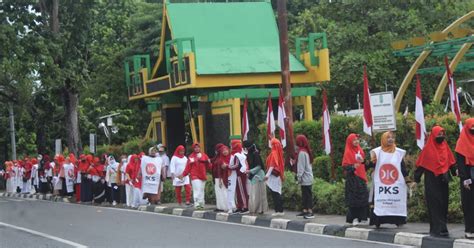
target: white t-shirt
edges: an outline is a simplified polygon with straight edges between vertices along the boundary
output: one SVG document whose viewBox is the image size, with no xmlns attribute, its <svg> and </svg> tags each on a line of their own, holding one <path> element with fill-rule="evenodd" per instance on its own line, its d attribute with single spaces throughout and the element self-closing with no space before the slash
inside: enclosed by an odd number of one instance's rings
<svg viewBox="0 0 474 248">
<path fill-rule="evenodd" d="M 174 174 L 176 176 L 174 180 L 173 181 L 173 186 L 181 186 L 189 184 L 189 176 L 183 177 L 183 181 L 176 177 L 180 175 L 181 175 L 185 168 L 188 160 L 186 156 L 182 158 L 176 157 L 178 156 L 173 156 L 171 160 L 169 168 L 170 174 Z"/>
</svg>

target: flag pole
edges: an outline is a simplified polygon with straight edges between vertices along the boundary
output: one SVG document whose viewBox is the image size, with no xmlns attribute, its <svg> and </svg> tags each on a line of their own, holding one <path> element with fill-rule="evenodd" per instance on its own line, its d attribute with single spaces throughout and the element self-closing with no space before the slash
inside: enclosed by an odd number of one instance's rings
<svg viewBox="0 0 474 248">
<path fill-rule="evenodd" d="M 286 137 L 287 143 L 285 157 L 285 163 L 290 165 L 290 157 L 292 160 L 295 156 L 295 150 L 293 128 L 293 116 L 292 103 L 291 86 L 290 79 L 289 60 L 288 37 L 287 11 L 286 4 L 287 0 L 277 0 L 277 6 L 280 49 L 281 72 L 282 82 L 282 91 L 284 96 L 286 117 L 285 121 Z M 291 166 L 292 171 L 296 173 L 296 166 Z"/>
</svg>

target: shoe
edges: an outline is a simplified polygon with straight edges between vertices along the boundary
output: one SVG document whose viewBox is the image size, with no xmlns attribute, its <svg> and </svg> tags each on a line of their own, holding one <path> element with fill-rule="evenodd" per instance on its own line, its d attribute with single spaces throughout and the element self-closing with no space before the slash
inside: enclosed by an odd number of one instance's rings
<svg viewBox="0 0 474 248">
<path fill-rule="evenodd" d="M 193 205 L 193 204 L 188 202 L 188 203 L 185 204 L 187 208 L 188 207 L 192 207 Z"/>
<path fill-rule="evenodd" d="M 465 235 L 466 238 L 469 239 L 474 239 L 474 233 L 470 233 L 466 232 Z"/>
<path fill-rule="evenodd" d="M 233 212 L 237 213 L 241 213 L 242 211 L 242 209 L 237 209 Z"/>
<path fill-rule="evenodd" d="M 360 224 L 358 220 L 359 219 L 354 219 L 352 223 L 353 226 L 358 226 Z"/>
<path fill-rule="evenodd" d="M 359 225 L 361 225 L 368 226 L 369 224 L 370 223 L 366 220 L 361 220 L 363 221 L 360 221 Z"/>
<path fill-rule="evenodd" d="M 306 213 L 308 214 L 304 215 L 304 219 L 314 219 L 315 217 L 313 213 Z"/>
<path fill-rule="evenodd" d="M 242 209 L 240 213 L 241 214 L 249 214 L 249 210 L 247 209 Z"/>
<path fill-rule="evenodd" d="M 112 205 L 115 206 L 117 205 L 117 202 L 115 201 L 113 201 Z"/>
<path fill-rule="evenodd" d="M 298 217 L 303 217 L 308 213 L 304 212 L 302 212 L 296 215 Z"/>
<path fill-rule="evenodd" d="M 235 215 L 239 214 L 239 212 L 231 210 L 230 209 L 227 213 L 229 214 L 227 215 Z"/>
</svg>

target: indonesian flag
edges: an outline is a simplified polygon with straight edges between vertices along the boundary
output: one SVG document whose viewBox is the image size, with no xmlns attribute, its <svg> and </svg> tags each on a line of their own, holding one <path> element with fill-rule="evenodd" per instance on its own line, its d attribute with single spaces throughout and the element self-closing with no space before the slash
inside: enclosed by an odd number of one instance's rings
<svg viewBox="0 0 474 248">
<path fill-rule="evenodd" d="M 459 101 L 457 93 L 457 88 L 449 67 L 448 59 L 446 56 L 445 58 L 446 71 L 447 75 L 449 88 L 450 98 L 450 103 L 451 109 L 454 114 L 456 118 L 456 121 L 458 124 L 461 132 L 462 128 L 462 123 L 460 113 Z"/>
<path fill-rule="evenodd" d="M 373 123 L 371 110 L 370 97 L 369 84 L 367 74 L 366 67 L 364 64 L 364 74 L 363 78 L 364 82 L 364 91 L 363 108 L 364 106 L 363 113 L 363 131 L 367 134 L 371 136 L 372 136 L 372 127 Z"/>
<path fill-rule="evenodd" d="M 284 121 L 286 117 L 286 115 L 284 107 L 285 102 L 284 101 L 283 95 L 281 89 L 280 90 L 278 106 L 278 121 L 277 125 L 279 126 L 279 132 L 281 141 L 283 148 L 286 147 L 286 138 L 285 125 Z"/>
<path fill-rule="evenodd" d="M 271 145 L 270 141 L 275 135 L 274 136 L 275 128 L 275 123 L 272 106 L 271 96 L 271 92 L 269 92 L 268 102 L 267 117 L 266 119 L 267 123 L 267 136 L 269 148 Z"/>
<path fill-rule="evenodd" d="M 330 129 L 330 117 L 327 105 L 327 99 L 326 90 L 323 90 L 323 113 L 322 117 L 323 121 L 323 137 L 324 151 L 328 156 L 331 152 L 331 148 Z"/>
<path fill-rule="evenodd" d="M 248 116 L 248 100 L 247 95 L 244 102 L 243 112 L 242 123 L 242 135 L 243 139 L 241 140 L 245 141 L 248 140 L 249 125 Z"/>
<path fill-rule="evenodd" d="M 425 144 L 426 130 L 424 115 L 424 112 L 422 102 L 421 89 L 421 85 L 419 75 L 417 75 L 416 78 L 417 82 L 416 83 L 416 97 L 415 108 L 416 130 L 415 129 L 416 133 L 417 146 L 422 150 Z"/>
</svg>

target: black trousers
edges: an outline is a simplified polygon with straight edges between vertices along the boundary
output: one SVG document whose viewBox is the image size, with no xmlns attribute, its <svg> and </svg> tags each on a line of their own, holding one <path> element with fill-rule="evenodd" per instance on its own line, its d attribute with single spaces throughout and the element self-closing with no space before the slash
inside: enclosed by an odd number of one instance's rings
<svg viewBox="0 0 474 248">
<path fill-rule="evenodd" d="M 81 202 L 92 202 L 93 198 L 92 187 L 93 187 L 93 183 L 91 179 L 87 178 L 86 174 L 81 177 L 81 194 L 80 198 Z"/>
<path fill-rule="evenodd" d="M 112 183 L 110 189 L 110 193 L 111 197 L 110 201 L 113 201 L 120 202 L 120 191 L 118 185 L 116 183 Z"/>
<path fill-rule="evenodd" d="M 283 200 L 281 194 L 277 192 L 275 192 L 270 189 L 272 196 L 274 204 L 275 212 L 279 212 L 282 213 L 283 211 Z"/>
<path fill-rule="evenodd" d="M 310 185 L 303 185 L 301 186 L 302 196 L 302 208 L 305 209 L 312 209 L 313 205 L 312 190 L 312 186 Z"/>
<path fill-rule="evenodd" d="M 448 232 L 447 225 L 447 219 L 449 200 L 449 187 L 448 182 L 442 179 L 442 176 L 435 176 L 431 171 L 425 170 L 424 174 L 425 184 L 425 196 L 430 222 L 430 234 L 434 235 L 438 235 L 442 233 Z"/>
<path fill-rule="evenodd" d="M 463 212 L 464 214 L 465 232 L 470 233 L 474 233 L 474 211 L 473 213 L 474 205 L 474 193 L 473 184 L 471 184 L 471 189 L 469 190 L 463 187 L 463 181 L 462 179 L 460 183 L 461 195 L 461 199 Z"/>
</svg>

